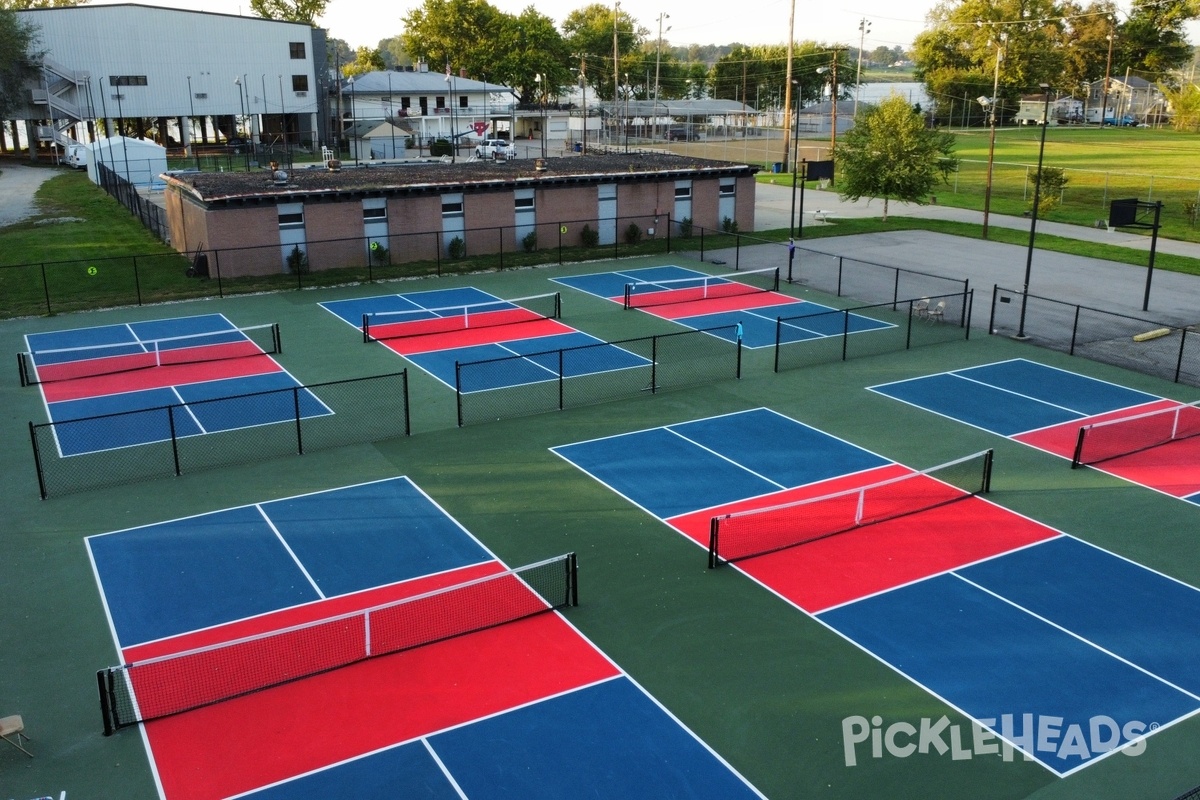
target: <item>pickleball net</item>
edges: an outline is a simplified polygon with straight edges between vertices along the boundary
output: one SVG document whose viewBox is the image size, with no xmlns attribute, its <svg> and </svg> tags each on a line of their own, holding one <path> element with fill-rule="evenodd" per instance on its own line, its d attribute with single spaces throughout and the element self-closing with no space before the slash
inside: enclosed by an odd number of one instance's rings
<svg viewBox="0 0 1200 800">
<path fill-rule="evenodd" d="M 1161 446 L 1171 442 L 1186 439 L 1200 435 L 1200 402 L 1187 404 L 1094 423 L 1080 428 L 1072 461 L 1072 468 L 1097 463 Z"/>
<path fill-rule="evenodd" d="M 399 311 L 370 312 L 363 315 L 361 329 L 365 343 L 471 329 L 518 324 L 561 317 L 561 294 L 556 292 L 511 299 L 503 299 L 433 308 L 417 308 Z"/>
<path fill-rule="evenodd" d="M 578 605 L 576 555 L 569 554 L 370 608 L 216 644 L 104 669 L 97 672 L 105 735 L 131 725 L 188 711 L 343 667 L 375 657 L 401 652 L 512 622 L 562 607 Z"/>
<path fill-rule="evenodd" d="M 18 353 L 18 365 L 22 386 L 73 380 L 154 368 L 272 355 L 282 351 L 278 322 L 241 328 L 233 328 L 155 339 L 50 349 L 39 349 Z"/>
<path fill-rule="evenodd" d="M 742 270 L 726 276 L 699 275 L 677 279 L 636 281 L 625 284 L 623 303 L 626 309 L 641 308 L 760 293 L 778 291 L 780 285 L 778 268 L 766 268 L 754 270 Z"/>
<path fill-rule="evenodd" d="M 722 562 L 734 562 L 802 545 L 867 526 L 927 511 L 989 491 L 993 451 L 988 449 L 941 465 L 863 486 L 774 506 L 715 516 L 710 522 L 709 567 L 714 569 Z"/>
</svg>

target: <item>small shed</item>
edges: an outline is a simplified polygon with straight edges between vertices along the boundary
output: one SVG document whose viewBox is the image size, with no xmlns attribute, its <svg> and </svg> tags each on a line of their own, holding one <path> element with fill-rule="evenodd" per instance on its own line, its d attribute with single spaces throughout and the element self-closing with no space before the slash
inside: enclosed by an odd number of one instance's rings
<svg viewBox="0 0 1200 800">
<path fill-rule="evenodd" d="M 88 145 L 87 167 L 89 179 L 98 184 L 100 180 L 98 165 L 102 165 L 136 186 L 142 187 L 165 186 L 160 176 L 167 170 L 166 148 L 151 141 L 119 136 L 100 139 Z"/>
<path fill-rule="evenodd" d="M 364 153 L 369 153 L 369 159 L 404 159 L 406 154 L 406 141 L 413 134 L 409 131 L 385 121 L 367 132 L 362 137 L 365 142 Z"/>
</svg>

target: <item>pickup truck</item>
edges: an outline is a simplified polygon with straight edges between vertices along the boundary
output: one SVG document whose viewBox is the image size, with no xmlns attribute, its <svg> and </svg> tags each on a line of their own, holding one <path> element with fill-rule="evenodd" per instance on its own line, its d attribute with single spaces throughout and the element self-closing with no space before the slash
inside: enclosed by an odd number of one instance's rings
<svg viewBox="0 0 1200 800">
<path fill-rule="evenodd" d="M 480 158 L 509 158 L 513 152 L 508 141 L 501 139 L 487 139 L 476 146 L 475 151 L 476 156 Z"/>
</svg>

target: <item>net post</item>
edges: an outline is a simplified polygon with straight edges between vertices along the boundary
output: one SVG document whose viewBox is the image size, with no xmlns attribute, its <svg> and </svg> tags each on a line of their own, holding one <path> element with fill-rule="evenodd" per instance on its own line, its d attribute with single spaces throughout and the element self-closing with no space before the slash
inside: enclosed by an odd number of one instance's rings
<svg viewBox="0 0 1200 800">
<path fill-rule="evenodd" d="M 561 319 L 561 292 L 555 292 L 554 297 L 554 304 L 553 319 Z"/>
<path fill-rule="evenodd" d="M 985 454 L 984 459 L 984 463 L 982 487 L 982 493 L 986 494 L 991 492 L 991 484 L 994 453 L 994 449 L 988 449 Z"/>
<path fill-rule="evenodd" d="M 782 344 L 782 317 L 776 317 L 776 330 L 774 356 L 774 372 L 779 373 L 780 356 L 780 352 Z"/>
<path fill-rule="evenodd" d="M 1087 426 L 1081 426 L 1078 433 L 1075 447 L 1073 453 L 1071 464 L 1072 469 L 1082 466 L 1082 453 L 1087 430 Z"/>
<path fill-rule="evenodd" d="M 113 709 L 114 705 L 108 678 L 111 674 L 109 669 L 102 669 L 97 671 L 97 678 L 100 706 L 103 719 L 103 736 L 112 736 L 117 726 L 113 716 Z"/>
<path fill-rule="evenodd" d="M 21 387 L 27 387 L 29 384 L 26 363 L 23 353 L 18 352 L 17 354 L 18 369 Z"/>
<path fill-rule="evenodd" d="M 566 563 L 566 576 L 568 595 L 565 601 L 567 605 L 574 607 L 578 607 L 578 588 L 577 565 L 577 556 L 575 552 L 572 552 L 567 555 Z"/>
<path fill-rule="evenodd" d="M 282 354 L 282 349 L 280 327 L 278 322 L 272 324 L 272 342 L 275 354 Z"/>
<path fill-rule="evenodd" d="M 1178 384 L 1180 378 L 1185 349 L 1185 345 L 1188 333 L 1188 327 L 1180 327 L 1181 338 L 1173 381 Z"/>
<path fill-rule="evenodd" d="M 361 327 L 363 339 L 363 343 L 369 343 L 370 339 L 369 328 L 369 315 L 365 312 L 362 317 L 362 325 Z"/>
<path fill-rule="evenodd" d="M 631 307 L 632 284 L 626 283 L 624 289 L 623 308 L 628 311 Z"/>
<path fill-rule="evenodd" d="M 174 409 L 178 406 L 167 406 L 166 409 L 168 417 L 170 438 L 172 446 L 175 475 L 177 477 L 181 475 L 181 468 L 179 454 L 178 439 L 176 431 L 174 416 Z"/>
<path fill-rule="evenodd" d="M 1082 306 L 1076 305 L 1075 309 L 1070 346 L 1068 351 L 1069 355 L 1074 355 L 1074 351 L 1077 338 L 1079 319 Z"/>
<path fill-rule="evenodd" d="M 40 496 L 43 501 L 48 498 L 40 450 L 38 445 L 36 431 L 37 426 L 30 420 L 29 428 L 34 457 L 36 473 L 37 474 Z"/>
<path fill-rule="evenodd" d="M 710 531 L 708 551 L 708 568 L 713 569 L 717 568 L 720 562 L 718 553 L 719 533 L 719 517 L 713 517 L 710 522 Z"/>
<path fill-rule="evenodd" d="M 741 336 L 738 336 L 736 340 L 736 354 L 735 377 L 740 380 L 742 376 L 742 364 L 743 342 Z"/>
<path fill-rule="evenodd" d="M 740 270 L 740 242 L 741 236 L 738 232 L 735 236 L 735 271 Z"/>
</svg>

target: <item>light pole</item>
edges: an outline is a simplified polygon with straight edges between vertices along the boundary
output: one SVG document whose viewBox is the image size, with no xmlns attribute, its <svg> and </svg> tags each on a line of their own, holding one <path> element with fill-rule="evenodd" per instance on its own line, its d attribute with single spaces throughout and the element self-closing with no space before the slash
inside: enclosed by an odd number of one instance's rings
<svg viewBox="0 0 1200 800">
<path fill-rule="evenodd" d="M 544 83 L 544 76 L 541 72 L 535 75 L 535 81 L 538 87 L 538 92 L 540 96 L 539 101 L 541 112 L 541 129 L 540 133 L 541 145 L 541 156 L 543 159 L 547 157 L 546 140 L 546 110 L 545 106 L 546 90 Z"/>
<path fill-rule="evenodd" d="M 1044 103 L 1041 138 L 1040 142 L 1037 173 L 1035 177 L 1035 186 L 1028 247 L 1018 332 L 1014 338 L 1022 341 L 1028 339 L 1025 333 L 1025 324 L 1028 294 L 1030 282 L 1037 219 L 1040 200 L 1040 191 L 1046 134 L 1048 127 L 1048 110 L 1050 99 L 1048 84 L 1043 83 L 1039 85 L 1044 94 Z"/>
<path fill-rule="evenodd" d="M 347 79 L 349 100 L 351 117 L 351 124 L 348 139 L 348 144 L 352 147 L 356 166 L 358 166 L 358 144 L 356 138 L 356 123 L 354 105 L 354 88 L 355 78 L 352 76 Z"/>
<path fill-rule="evenodd" d="M 989 123 L 990 127 L 989 148 L 986 178 L 982 238 L 987 239 L 989 231 L 988 227 L 993 179 L 994 151 L 997 123 L 998 80 L 999 76 L 1000 64 L 1004 56 L 1004 47 L 1005 37 L 1001 34 L 1000 41 L 995 43 L 997 48 L 994 75 L 994 84 L 993 93 L 990 99 L 981 97 L 979 101 L 989 113 L 990 117 Z"/>
<path fill-rule="evenodd" d="M 831 132 L 830 159 L 834 158 L 834 149 L 836 148 L 837 130 L 837 69 L 838 53 L 835 48 L 832 63 L 830 67 L 820 67 L 815 71 L 819 74 L 829 73 L 831 76 L 831 90 L 830 94 L 831 102 Z"/>
<path fill-rule="evenodd" d="M 630 96 L 631 92 L 630 88 L 628 72 L 624 73 L 625 81 L 625 109 L 623 122 L 625 146 L 625 152 L 628 153 L 629 149 L 629 142 L 628 144 L 630 121 Z"/>
<path fill-rule="evenodd" d="M 282 75 L 279 73 L 278 78 L 281 102 L 281 129 L 284 145 L 285 154 L 290 154 L 290 147 L 288 139 L 289 127 L 287 123 L 284 93 L 282 79 Z"/>
<path fill-rule="evenodd" d="M 613 77 L 614 95 L 613 99 L 614 123 L 617 117 L 617 106 L 620 94 L 619 89 L 620 74 L 619 65 L 619 50 L 618 35 L 620 2 L 617 0 L 614 5 L 613 48 L 613 66 L 614 72 Z"/>
<path fill-rule="evenodd" d="M 854 109 L 854 117 L 857 118 L 858 102 L 861 86 L 861 77 L 862 55 L 866 32 L 869 33 L 871 24 L 866 18 L 861 18 L 858 27 L 860 31 L 860 46 L 858 52 Z"/>
<path fill-rule="evenodd" d="M 242 113 L 242 118 L 246 117 L 246 109 L 242 81 L 240 77 L 236 77 L 234 82 L 238 87 L 240 106 Z M 235 127 L 235 134 L 239 134 L 241 123 L 239 122 Z"/>
<path fill-rule="evenodd" d="M 656 56 L 656 64 L 654 88 L 654 108 L 656 113 L 659 100 L 661 54 L 663 27 L 663 19 L 670 19 L 670 15 L 665 13 L 660 13 L 658 18 L 659 28 Z M 652 137 L 657 140 L 657 114 L 652 131 Z M 665 30 L 670 31 L 672 27 L 668 26 Z"/>
<path fill-rule="evenodd" d="M 189 108 L 190 114 L 188 122 L 187 152 L 189 156 L 193 154 L 192 141 L 194 134 L 193 128 L 194 120 L 194 107 L 191 77 L 190 75 L 187 76 L 189 100 Z"/>
<path fill-rule="evenodd" d="M 1102 98 L 1100 114 L 1100 126 L 1104 127 L 1107 111 L 1107 101 L 1109 89 L 1111 70 L 1113 46 L 1115 37 L 1115 32 L 1114 28 L 1115 18 L 1111 17 L 1109 19 L 1108 50 L 1103 87 L 1102 88 Z"/>
<path fill-rule="evenodd" d="M 793 182 L 792 187 L 792 202 L 789 220 L 789 239 L 794 235 L 794 229 L 796 206 L 796 191 L 798 172 L 798 147 L 799 133 L 798 116 L 800 108 L 800 89 L 798 80 L 792 79 L 790 87 L 795 95 L 795 110 L 796 118 L 794 128 L 792 163 Z M 790 108 L 786 112 L 790 117 Z"/>
</svg>

